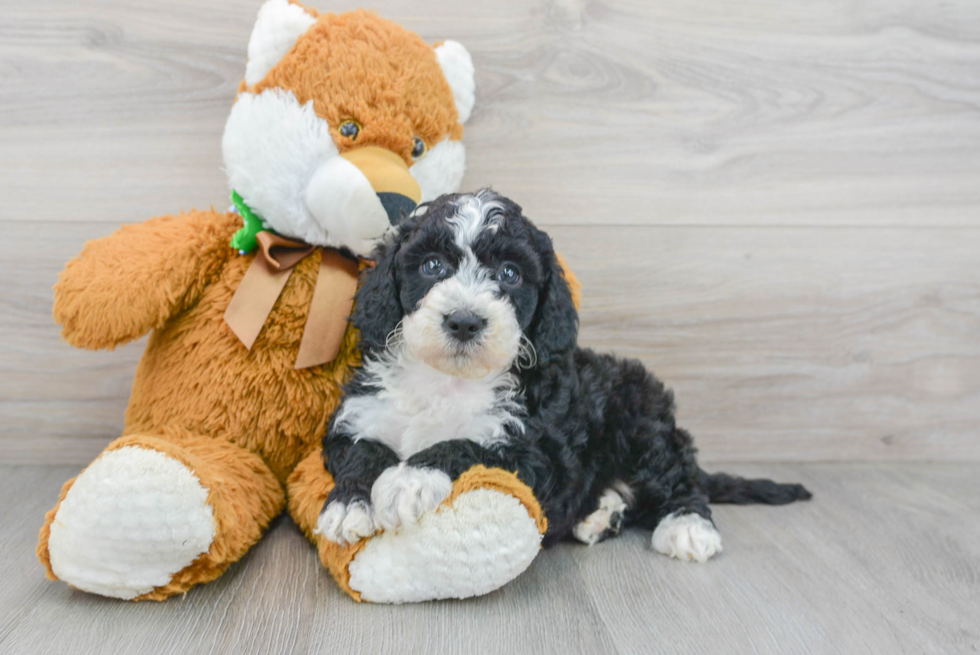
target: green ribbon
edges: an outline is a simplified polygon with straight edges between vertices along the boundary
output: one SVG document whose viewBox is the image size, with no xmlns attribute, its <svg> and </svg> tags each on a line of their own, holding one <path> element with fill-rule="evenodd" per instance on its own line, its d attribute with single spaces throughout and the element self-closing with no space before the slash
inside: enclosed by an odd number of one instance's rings
<svg viewBox="0 0 980 655">
<path fill-rule="evenodd" d="M 244 226 L 233 235 L 230 245 L 243 254 L 250 253 L 258 247 L 256 237 L 259 232 L 267 230 L 263 225 L 263 221 L 245 202 L 237 192 L 232 190 L 231 199 L 244 221 Z"/>
</svg>

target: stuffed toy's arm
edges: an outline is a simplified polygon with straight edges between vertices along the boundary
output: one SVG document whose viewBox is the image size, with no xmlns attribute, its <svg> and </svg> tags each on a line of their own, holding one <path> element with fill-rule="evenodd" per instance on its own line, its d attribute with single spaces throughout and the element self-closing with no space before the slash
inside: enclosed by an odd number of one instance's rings
<svg viewBox="0 0 980 655">
<path fill-rule="evenodd" d="M 208 282 L 233 252 L 228 243 L 237 226 L 233 215 L 194 211 L 187 214 L 155 218 L 142 223 L 125 226 L 113 234 L 87 243 L 81 254 L 67 264 L 55 286 L 54 317 L 63 327 L 62 336 L 73 346 L 90 349 L 108 349 L 138 338 L 152 329 L 162 326 L 172 315 L 196 302 Z"/>
</svg>

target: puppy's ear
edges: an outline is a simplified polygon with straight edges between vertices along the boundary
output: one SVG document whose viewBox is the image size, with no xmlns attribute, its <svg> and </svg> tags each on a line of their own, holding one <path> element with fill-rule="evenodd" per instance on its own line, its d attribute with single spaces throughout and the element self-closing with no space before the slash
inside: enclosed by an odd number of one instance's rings
<svg viewBox="0 0 980 655">
<path fill-rule="evenodd" d="M 389 334 L 395 330 L 403 315 L 399 295 L 395 261 L 401 242 L 401 237 L 397 235 L 392 243 L 379 245 L 373 255 L 376 265 L 365 271 L 363 284 L 357 292 L 355 306 L 352 318 L 355 326 L 360 330 L 362 351 L 371 348 L 384 349 Z"/>
<path fill-rule="evenodd" d="M 544 273 L 544 282 L 539 296 L 538 305 L 534 318 L 528 331 L 528 335 L 535 348 L 538 366 L 548 365 L 573 349 L 576 345 L 578 326 L 578 316 L 564 272 L 556 256 L 551 239 L 546 233 L 534 228 L 533 235 Z"/>
</svg>

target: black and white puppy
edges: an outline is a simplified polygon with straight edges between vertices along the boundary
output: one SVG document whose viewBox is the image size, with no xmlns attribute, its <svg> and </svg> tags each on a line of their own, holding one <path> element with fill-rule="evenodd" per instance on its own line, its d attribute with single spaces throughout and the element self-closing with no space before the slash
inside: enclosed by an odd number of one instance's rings
<svg viewBox="0 0 980 655">
<path fill-rule="evenodd" d="M 396 236 L 375 253 L 377 264 L 358 291 L 353 320 L 361 332 L 363 363 L 345 387 L 345 396 L 323 439 L 325 466 L 337 482 L 319 519 L 318 530 L 329 540 L 344 544 L 416 522 L 423 513 L 435 510 L 451 491 L 453 480 L 476 463 L 509 469 L 532 488 L 548 519 L 545 546 L 570 535 L 591 545 L 633 524 L 653 531 L 653 548 L 672 557 L 703 562 L 722 549 L 721 538 L 711 519 L 709 502 L 782 504 L 811 497 L 802 486 L 708 474 L 699 469 L 691 436 L 675 424 L 672 393 L 637 361 L 619 359 L 576 347 L 578 317 L 550 238 L 524 217 L 518 204 L 485 189 L 474 194 L 442 196 L 402 222 Z"/>
</svg>

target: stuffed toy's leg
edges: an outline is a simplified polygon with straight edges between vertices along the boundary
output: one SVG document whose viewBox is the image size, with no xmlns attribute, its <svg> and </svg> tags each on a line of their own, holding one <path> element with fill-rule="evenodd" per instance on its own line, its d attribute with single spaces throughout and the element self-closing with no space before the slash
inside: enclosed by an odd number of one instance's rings
<svg viewBox="0 0 980 655">
<path fill-rule="evenodd" d="M 344 548 L 315 533 L 319 515 L 334 484 L 318 448 L 300 463 L 288 480 L 289 509 L 293 518 L 317 548 L 321 561 L 345 592 L 358 601 L 401 603 L 447 598 L 464 598 L 488 593 L 502 586 L 524 571 L 538 553 L 547 524 L 542 511 L 531 490 L 509 472 L 477 466 L 467 471 L 455 481 L 453 491 L 436 512 L 422 516 L 418 525 L 393 532 L 382 532 Z"/>
<path fill-rule="evenodd" d="M 260 457 L 224 440 L 173 430 L 161 435 L 133 434 L 116 440 L 78 476 L 64 485 L 57 505 L 48 513 L 39 538 L 38 555 L 51 579 L 60 579 L 78 589 L 106 596 L 135 600 L 161 600 L 217 577 L 259 539 L 267 525 L 284 507 L 283 487 Z"/>
</svg>

